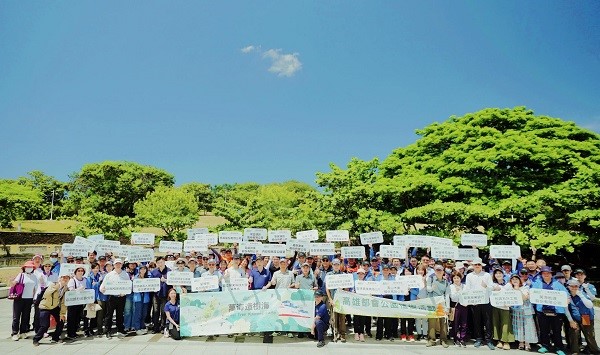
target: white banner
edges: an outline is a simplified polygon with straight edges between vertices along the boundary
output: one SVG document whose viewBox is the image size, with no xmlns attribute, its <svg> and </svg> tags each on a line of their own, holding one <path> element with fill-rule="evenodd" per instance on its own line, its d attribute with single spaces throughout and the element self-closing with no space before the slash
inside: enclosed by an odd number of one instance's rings
<svg viewBox="0 0 600 355">
<path fill-rule="evenodd" d="M 268 233 L 268 241 L 272 243 L 282 242 L 284 243 L 290 240 L 291 238 L 291 231 L 289 230 L 269 230 Z"/>
<path fill-rule="evenodd" d="M 132 293 L 132 281 L 128 280 L 122 280 L 120 279 L 115 281 L 109 282 L 111 281 L 104 282 L 105 292 L 102 294 L 109 295 L 126 295 Z"/>
<path fill-rule="evenodd" d="M 305 252 L 305 253 L 309 252 L 310 245 L 310 241 L 303 241 L 294 239 L 290 239 L 286 244 L 287 250 L 294 252 Z"/>
<path fill-rule="evenodd" d="M 451 259 L 456 260 L 458 257 L 458 247 L 454 246 L 446 246 L 444 247 L 431 247 L 431 257 L 435 259 Z"/>
<path fill-rule="evenodd" d="M 326 241 L 329 242 L 345 242 L 349 241 L 349 231 L 347 230 L 330 230 L 326 231 Z"/>
<path fill-rule="evenodd" d="M 515 290 L 502 290 L 498 291 L 492 291 L 490 295 L 490 302 L 492 306 L 498 308 L 502 307 L 519 306 L 523 306 L 523 295 L 521 291 Z"/>
<path fill-rule="evenodd" d="M 183 251 L 186 252 L 193 252 L 191 251 L 200 252 L 204 252 L 208 251 L 208 245 L 206 244 L 206 240 L 185 240 L 183 243 Z"/>
<path fill-rule="evenodd" d="M 355 280 L 355 289 L 356 293 L 360 294 L 377 295 L 381 295 L 383 291 L 383 285 L 381 282 L 373 281 Z"/>
<path fill-rule="evenodd" d="M 159 244 L 159 252 L 162 252 L 166 253 L 171 252 L 182 253 L 183 243 L 178 241 L 171 241 L 161 240 Z"/>
<path fill-rule="evenodd" d="M 86 289 L 84 290 L 79 290 L 67 291 L 65 294 L 65 305 L 68 306 L 83 305 L 95 302 L 95 289 Z"/>
<path fill-rule="evenodd" d="M 484 289 L 485 290 L 463 290 L 459 296 L 459 300 L 462 305 L 472 305 L 485 304 L 489 303 L 489 298 L 488 291 Z"/>
<path fill-rule="evenodd" d="M 394 239 L 394 245 L 402 245 L 408 247 L 426 248 L 430 247 L 430 237 L 425 235 L 400 235 L 398 236 L 394 236 L 393 241 Z"/>
<path fill-rule="evenodd" d="M 440 237 L 430 236 L 429 239 L 429 247 L 433 248 L 436 247 L 438 248 L 451 247 L 453 246 L 453 241 L 452 239 Z"/>
<path fill-rule="evenodd" d="M 155 239 L 155 234 L 151 233 L 132 233 L 131 238 L 131 244 L 152 245 L 154 245 Z"/>
<path fill-rule="evenodd" d="M 62 263 L 61 262 L 60 267 L 59 277 L 67 275 L 68 276 L 73 276 L 75 268 L 82 267 L 86 270 L 85 271 L 84 277 L 87 277 L 89 273 L 90 269 L 90 264 L 82 264 L 66 263 Z"/>
<path fill-rule="evenodd" d="M 408 287 L 406 283 L 401 280 L 383 280 L 381 281 L 382 285 L 382 294 L 387 295 L 404 295 L 408 294 Z"/>
<path fill-rule="evenodd" d="M 484 234 L 462 234 L 461 237 L 461 244 L 464 246 L 487 246 L 488 235 Z"/>
<path fill-rule="evenodd" d="M 209 246 L 217 245 L 218 243 L 218 235 L 214 233 L 197 233 L 192 236 L 192 238 L 188 238 L 188 240 L 194 240 L 202 242 Z"/>
<path fill-rule="evenodd" d="M 403 275 L 401 276 L 396 276 L 396 280 L 405 283 L 407 286 L 407 288 L 418 288 L 420 289 L 425 287 L 423 277 L 419 275 Z"/>
<path fill-rule="evenodd" d="M 474 258 L 479 258 L 479 251 L 478 249 L 470 248 L 459 248 L 458 250 L 458 254 L 457 259 L 460 260 L 470 261 L 476 259 Z"/>
<path fill-rule="evenodd" d="M 285 257 L 287 252 L 287 246 L 284 244 L 262 244 L 261 249 L 261 256 L 274 256 Z"/>
<path fill-rule="evenodd" d="M 91 235 L 86 238 L 91 242 L 95 244 L 96 242 L 104 240 L 104 235 L 102 234 L 99 234 L 95 235 Z"/>
<path fill-rule="evenodd" d="M 94 250 L 94 245 L 97 243 L 92 240 L 79 236 L 75 236 L 75 238 L 72 244 L 75 246 L 83 246 L 87 248 L 87 250 L 91 251 Z M 87 253 L 86 256 L 87 258 Z"/>
<path fill-rule="evenodd" d="M 529 290 L 530 298 L 531 303 L 551 306 L 564 307 L 568 307 L 568 297 L 567 292 L 563 291 L 555 290 L 549 290 L 533 288 Z"/>
<path fill-rule="evenodd" d="M 167 285 L 176 285 L 191 286 L 193 277 L 193 273 L 188 271 L 171 271 L 167 273 L 167 282 L 166 280 Z"/>
<path fill-rule="evenodd" d="M 69 243 L 66 243 L 62 244 L 62 252 L 63 256 L 68 257 L 66 256 L 80 257 L 87 258 L 89 249 L 87 245 L 83 245 L 83 244 L 76 245 Z"/>
<path fill-rule="evenodd" d="M 334 243 L 310 243 L 310 247 L 309 251 L 310 255 L 314 256 L 333 255 L 335 254 L 335 247 Z"/>
<path fill-rule="evenodd" d="M 243 236 L 242 232 L 234 231 L 220 231 L 218 235 L 219 241 L 221 243 L 239 243 L 243 240 Z"/>
<path fill-rule="evenodd" d="M 366 257 L 365 247 L 363 246 L 352 246 L 350 247 L 341 247 L 341 254 L 342 258 L 346 259 L 353 258 L 361 259 L 365 259 Z"/>
<path fill-rule="evenodd" d="M 261 228 L 245 228 L 244 231 L 244 238 L 247 240 L 251 240 L 260 241 L 267 240 L 267 229 Z"/>
<path fill-rule="evenodd" d="M 198 278 L 193 278 L 191 288 L 193 292 L 200 292 L 214 290 L 219 288 L 219 277 L 215 275 L 210 276 L 205 276 Z M 247 280 L 246 282 L 246 290 L 247 288 Z"/>
<path fill-rule="evenodd" d="M 241 278 L 239 277 L 237 278 L 232 278 L 231 277 L 229 281 L 224 281 L 223 284 L 223 291 L 231 291 L 248 290 L 248 279 L 245 277 Z"/>
<path fill-rule="evenodd" d="M 144 247 L 139 246 L 125 245 L 121 245 L 121 252 L 119 255 L 120 257 L 124 259 L 128 259 L 131 251 L 135 250 L 139 250 L 143 248 Z"/>
<path fill-rule="evenodd" d="M 128 259 L 129 261 L 144 262 L 149 262 L 154 261 L 155 258 L 153 249 L 147 249 L 141 248 L 143 249 L 134 249 L 129 251 Z"/>
<path fill-rule="evenodd" d="M 342 273 L 343 274 L 338 274 L 326 275 L 325 280 L 326 288 L 329 289 L 350 288 L 354 287 L 354 279 L 352 274 L 348 274 Z"/>
<path fill-rule="evenodd" d="M 133 292 L 155 292 L 160 290 L 160 279 L 158 278 L 145 278 L 141 279 L 136 277 L 133 281 Z"/>
<path fill-rule="evenodd" d="M 490 245 L 490 258 L 499 259 L 519 259 L 521 256 L 520 246 L 516 245 Z"/>
<path fill-rule="evenodd" d="M 379 250 L 380 256 L 380 257 L 384 258 L 395 259 L 393 258 L 402 259 L 406 259 L 407 255 L 407 252 L 406 247 L 399 245 L 381 245 Z"/>
<path fill-rule="evenodd" d="M 318 230 L 308 230 L 304 231 L 300 231 L 295 234 L 295 236 L 297 240 L 316 241 L 318 240 Z"/>
<path fill-rule="evenodd" d="M 104 255 L 108 253 L 113 253 L 113 255 L 121 255 L 122 251 L 121 244 L 120 246 L 120 241 L 108 240 L 101 240 L 103 241 L 98 241 L 95 245 L 95 251 L 97 252 L 98 256 Z"/>
<path fill-rule="evenodd" d="M 261 242 L 245 241 L 239 243 L 239 253 L 242 254 L 261 254 L 262 250 L 262 246 L 263 246 Z"/>
<path fill-rule="evenodd" d="M 198 234 L 209 233 L 209 232 L 208 228 L 190 228 L 192 229 L 187 229 L 187 238 L 190 239 L 194 234 Z"/>
<path fill-rule="evenodd" d="M 364 233 L 360 234 L 360 240 L 362 245 L 375 244 L 383 243 L 383 236 L 382 232 L 378 231 L 376 232 Z"/>
</svg>

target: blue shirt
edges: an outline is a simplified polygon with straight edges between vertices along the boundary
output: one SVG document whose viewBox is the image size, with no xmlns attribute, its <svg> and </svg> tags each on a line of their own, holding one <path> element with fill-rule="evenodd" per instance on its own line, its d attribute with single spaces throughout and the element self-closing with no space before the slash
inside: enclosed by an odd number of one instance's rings
<svg viewBox="0 0 600 355">
<path fill-rule="evenodd" d="M 165 313 L 169 312 L 172 319 L 178 324 L 180 323 L 180 307 L 178 303 L 174 305 L 169 301 L 167 301 L 164 308 Z"/>
<path fill-rule="evenodd" d="M 264 267 L 262 271 L 258 271 L 258 269 L 254 269 L 250 272 L 250 276 L 253 278 L 252 285 L 252 289 L 254 290 L 261 289 L 265 286 L 267 285 L 271 278 L 271 275 L 269 270 L 265 268 Z"/>
<path fill-rule="evenodd" d="M 155 278 L 159 278 L 163 277 L 166 279 L 169 268 L 165 266 L 165 267 L 161 272 L 158 267 L 151 271 L 149 275 L 150 277 Z M 167 297 L 167 293 L 169 288 L 166 282 L 161 281 L 160 285 L 160 289 L 156 293 L 157 296 L 165 298 Z"/>
<path fill-rule="evenodd" d="M 324 323 L 327 324 L 329 323 L 329 313 L 328 313 L 326 304 L 324 302 L 320 302 L 320 303 L 315 305 L 315 316 L 319 316 Z"/>
<path fill-rule="evenodd" d="M 532 288 L 563 291 L 568 294 L 568 292 L 564 286 L 559 282 L 553 279 L 550 284 L 545 283 L 540 275 L 539 280 L 533 283 L 531 287 Z M 565 314 L 565 307 L 546 306 L 548 305 L 535 304 L 535 308 L 537 312 L 548 311 L 554 311 L 560 314 Z"/>
</svg>

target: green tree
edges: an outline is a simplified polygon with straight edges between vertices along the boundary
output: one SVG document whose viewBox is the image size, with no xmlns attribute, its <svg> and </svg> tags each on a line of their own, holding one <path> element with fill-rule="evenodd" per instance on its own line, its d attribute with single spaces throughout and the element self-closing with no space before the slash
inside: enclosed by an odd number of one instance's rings
<svg viewBox="0 0 600 355">
<path fill-rule="evenodd" d="M 600 137 L 596 133 L 577 127 L 574 123 L 551 117 L 534 115 L 532 111 L 522 107 L 512 109 L 486 109 L 459 117 L 454 116 L 442 123 L 436 123 L 416 132 L 422 137 L 413 144 L 396 150 L 375 168 L 374 177 L 366 184 L 360 176 L 353 179 L 350 170 L 329 174 L 346 176 L 354 190 L 364 189 L 367 202 L 359 200 L 359 205 L 369 205 L 379 212 L 399 217 L 406 226 L 426 225 L 425 231 L 454 236 L 460 232 L 484 230 L 496 244 L 514 241 L 521 246 L 542 250 L 551 255 L 561 249 L 570 250 L 586 241 L 598 241 L 600 236 Z M 321 183 L 325 188 L 334 191 L 334 179 L 330 177 Z M 330 198 L 337 199 L 335 191 Z"/>
<path fill-rule="evenodd" d="M 154 192 L 149 192 L 146 198 L 135 203 L 134 208 L 136 215 L 136 219 L 139 225 L 157 227 L 163 229 L 167 236 L 178 239 L 182 239 L 185 235 L 181 231 L 185 228 L 192 227 L 198 219 L 199 215 L 197 201 L 192 193 L 186 191 L 182 188 L 178 188 L 159 186 Z"/>
<path fill-rule="evenodd" d="M 173 186 L 175 177 L 164 170 L 131 162 L 108 162 L 88 164 L 83 167 L 81 171 L 74 175 L 69 185 L 69 199 L 65 203 L 65 208 L 70 210 L 83 223 L 77 231 L 86 234 L 100 232 L 112 238 L 122 237 L 129 233 L 129 228 L 134 224 L 134 204 L 145 197 L 159 186 Z"/>
<path fill-rule="evenodd" d="M 33 206 L 25 212 L 24 217 L 26 219 L 53 219 L 62 216 L 62 202 L 67 195 L 67 183 L 62 182 L 51 176 L 47 175 L 41 171 L 35 170 L 28 173 L 26 177 L 22 177 L 18 179 L 19 183 L 41 191 L 42 199 L 41 203 Z"/>
<path fill-rule="evenodd" d="M 198 209 L 204 213 L 212 211 L 213 204 L 214 198 L 213 190 L 210 184 L 206 184 L 195 182 L 184 184 L 181 187 L 183 190 L 194 195 L 196 201 L 198 206 Z"/>
<path fill-rule="evenodd" d="M 318 191 L 308 184 L 294 181 L 261 185 L 254 183 L 247 183 L 227 186 L 220 189 L 217 195 L 213 211 L 217 215 L 228 219 L 228 223 L 221 228 L 235 228 L 240 229 L 248 227 L 259 227 L 271 229 L 285 228 L 294 231 L 317 228 L 325 225 L 329 217 L 321 208 L 321 196 Z"/>
<path fill-rule="evenodd" d="M 16 181 L 8 180 L 0 180 L 0 227 L 7 228 L 12 228 L 12 222 L 15 220 L 23 217 L 26 211 L 30 210 L 33 206 L 40 205 L 42 198 L 40 191 L 31 187 L 20 184 Z"/>
</svg>

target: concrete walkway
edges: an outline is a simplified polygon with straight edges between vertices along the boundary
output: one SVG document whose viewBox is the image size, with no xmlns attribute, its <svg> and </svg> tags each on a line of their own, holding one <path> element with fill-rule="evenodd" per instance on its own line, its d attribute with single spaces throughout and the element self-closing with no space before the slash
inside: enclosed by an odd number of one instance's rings
<svg viewBox="0 0 600 355">
<path fill-rule="evenodd" d="M 411 343 L 397 341 L 376 341 L 370 338 L 364 343 L 355 343 L 352 336 L 348 336 L 348 342 L 344 344 L 328 342 L 326 346 L 320 349 L 316 348 L 316 343 L 308 339 L 290 339 L 284 336 L 275 336 L 273 344 L 263 344 L 261 337 L 256 336 L 234 337 L 220 336 L 214 341 L 207 341 L 206 337 L 186 338 L 180 341 L 165 338 L 160 334 L 151 334 L 140 336 L 129 336 L 122 338 L 80 338 L 72 343 L 50 344 L 48 339 L 42 340 L 39 347 L 33 347 L 32 342 L 32 335 L 27 339 L 16 341 L 11 340 L 10 333 L 12 318 L 12 301 L 4 299 L 0 301 L 0 320 L 5 336 L 0 337 L 0 348 L 3 354 L 83 354 L 87 355 L 102 354 L 121 355 L 144 354 L 152 355 L 183 354 L 238 355 L 298 354 L 308 352 L 317 352 L 321 354 L 346 354 L 357 351 L 362 355 L 391 355 L 399 352 L 410 355 L 415 354 L 478 354 L 490 351 L 485 347 L 478 349 L 469 344 L 467 348 L 457 348 L 452 346 L 447 349 L 437 346 L 426 348 L 424 341 Z M 600 330 L 600 323 L 597 318 L 595 323 L 597 335 Z M 517 350 L 511 350 L 510 353 L 523 353 Z M 496 350 L 496 352 L 507 353 L 510 351 Z M 596 314 L 600 314 L 600 309 L 596 308 Z"/>
</svg>

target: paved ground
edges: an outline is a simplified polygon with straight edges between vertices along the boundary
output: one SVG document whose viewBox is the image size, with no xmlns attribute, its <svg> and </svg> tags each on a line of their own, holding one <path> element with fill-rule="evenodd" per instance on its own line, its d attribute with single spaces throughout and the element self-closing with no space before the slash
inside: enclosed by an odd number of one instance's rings
<svg viewBox="0 0 600 355">
<path fill-rule="evenodd" d="M 398 341 L 391 342 L 387 341 L 379 342 L 369 338 L 365 343 L 354 343 L 351 336 L 346 344 L 329 342 L 324 348 L 318 349 L 315 342 L 307 339 L 291 339 L 282 336 L 274 337 L 274 344 L 264 344 L 259 336 L 229 338 L 225 336 L 220 336 L 214 341 L 207 341 L 207 337 L 197 337 L 176 341 L 159 335 L 130 336 L 120 339 L 114 336 L 111 340 L 104 338 L 95 338 L 91 339 L 81 338 L 71 344 L 50 344 L 48 339 L 43 339 L 39 347 L 33 347 L 31 338 L 17 341 L 10 340 L 10 332 L 12 317 L 12 302 L 5 299 L 0 299 L 0 324 L 5 336 L 0 338 L 1 355 L 9 354 L 84 354 L 89 355 L 98 354 L 125 355 L 138 354 L 159 355 L 176 354 L 189 354 L 232 355 L 236 354 L 245 355 L 291 354 L 309 351 L 324 354 L 345 354 L 359 350 L 361 355 L 389 355 L 401 352 L 405 354 L 474 354 L 490 352 L 487 348 L 475 349 L 470 343 L 466 349 L 452 347 L 445 349 L 440 346 L 425 348 L 425 342 L 418 342 L 410 343 Z M 596 333 L 600 335 L 600 320 L 596 319 Z M 510 353 L 523 353 L 511 349 Z M 496 352 L 508 352 L 501 350 L 496 350 Z M 599 315 L 600 309 L 596 308 Z"/>
</svg>

